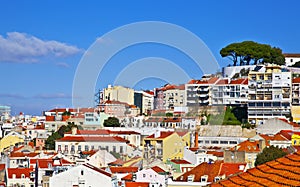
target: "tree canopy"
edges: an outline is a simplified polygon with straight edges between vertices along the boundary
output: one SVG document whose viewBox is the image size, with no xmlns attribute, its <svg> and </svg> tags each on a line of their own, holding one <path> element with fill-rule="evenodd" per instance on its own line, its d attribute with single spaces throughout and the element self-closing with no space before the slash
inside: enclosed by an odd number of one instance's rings
<svg viewBox="0 0 300 187">
<path fill-rule="evenodd" d="M 120 127 L 120 123 L 118 118 L 114 117 L 109 117 L 108 119 L 104 120 L 104 124 L 103 122 L 104 127 Z"/>
<path fill-rule="evenodd" d="M 74 122 L 70 123 L 69 121 L 67 126 L 64 125 L 60 127 L 57 131 L 52 133 L 47 139 L 45 142 L 45 145 L 46 149 L 52 150 L 55 149 L 55 140 L 62 138 L 64 135 L 64 133 L 71 131 L 72 127 L 77 127 L 75 128 L 82 130 L 80 129 L 84 129 L 82 127 L 74 124 Z"/>
<path fill-rule="evenodd" d="M 244 42 L 230 44 L 220 50 L 220 54 L 222 57 L 226 57 L 230 58 L 233 63 L 233 66 L 242 65 L 248 65 L 252 64 L 265 63 L 272 63 L 280 65 L 284 65 L 285 63 L 285 59 L 281 49 L 276 47 L 273 47 L 267 44 L 261 44 L 256 42 L 250 41 L 242 41 Z"/>
<path fill-rule="evenodd" d="M 258 154 L 255 162 L 255 166 L 257 166 L 265 163 L 276 159 L 279 158 L 280 158 L 286 155 L 288 153 L 284 152 L 281 148 L 273 147 L 275 146 L 272 146 L 264 148 L 262 152 Z"/>
</svg>

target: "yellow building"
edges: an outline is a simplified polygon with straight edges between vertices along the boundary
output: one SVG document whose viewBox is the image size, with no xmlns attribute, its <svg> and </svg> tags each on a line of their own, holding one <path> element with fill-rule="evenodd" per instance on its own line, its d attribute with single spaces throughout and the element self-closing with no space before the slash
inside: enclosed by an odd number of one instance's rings
<svg viewBox="0 0 300 187">
<path fill-rule="evenodd" d="M 109 100 L 111 101 L 115 100 L 116 101 L 124 102 L 130 105 L 134 105 L 134 91 L 133 89 L 120 86 L 113 86 L 113 88 L 110 84 L 107 89 L 106 87 L 104 90 L 104 99 L 103 97 L 104 102 Z"/>
<path fill-rule="evenodd" d="M 189 146 L 190 144 L 190 133 L 188 132 L 157 132 L 152 135 L 149 136 L 144 139 L 144 149 L 143 156 L 146 163 L 150 163 L 155 160 L 157 159 L 161 160 L 165 162 L 169 159 L 182 159 L 183 157 L 183 150 L 185 146 Z"/>
<path fill-rule="evenodd" d="M 24 141 L 24 136 L 21 135 L 15 132 L 11 132 L 0 140 L 0 152 L 3 152 L 3 150 L 10 147 L 10 146 L 14 146 L 19 143 L 23 143 Z"/>
<path fill-rule="evenodd" d="M 291 142 L 293 146 L 294 145 L 299 146 L 300 144 L 300 135 L 298 134 L 293 134 L 291 138 Z"/>
</svg>

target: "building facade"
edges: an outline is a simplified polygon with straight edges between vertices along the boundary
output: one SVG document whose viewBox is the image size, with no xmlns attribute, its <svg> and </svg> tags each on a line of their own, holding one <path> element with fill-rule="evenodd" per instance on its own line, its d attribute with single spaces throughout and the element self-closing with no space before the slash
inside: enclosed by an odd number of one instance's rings
<svg viewBox="0 0 300 187">
<path fill-rule="evenodd" d="M 263 124 L 265 120 L 272 118 L 287 118 L 291 113 L 291 86 L 292 84 L 291 73 L 285 69 L 277 65 L 265 65 L 267 66 L 260 65 L 262 66 L 257 66 L 254 70 L 249 72 L 248 79 L 249 79 L 248 84 L 249 89 L 248 100 L 248 119 L 251 124 Z"/>
</svg>

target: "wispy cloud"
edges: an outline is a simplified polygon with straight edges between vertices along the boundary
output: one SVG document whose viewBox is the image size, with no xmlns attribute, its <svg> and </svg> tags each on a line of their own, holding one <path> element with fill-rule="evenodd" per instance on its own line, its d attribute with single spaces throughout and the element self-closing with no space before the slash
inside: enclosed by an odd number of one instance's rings
<svg viewBox="0 0 300 187">
<path fill-rule="evenodd" d="M 13 93 L 0 93 L 0 98 L 8 98 L 21 99 L 25 99 L 26 97 L 22 95 Z"/>
<path fill-rule="evenodd" d="M 51 94 L 39 94 L 35 96 L 34 97 L 34 98 L 39 99 L 68 99 L 72 98 L 72 96 L 64 93 L 55 93 Z"/>
<path fill-rule="evenodd" d="M 66 63 L 62 62 L 58 62 L 60 63 L 56 63 L 56 66 L 64 68 L 70 68 L 70 65 Z"/>
<path fill-rule="evenodd" d="M 1 35 L 0 36 L 0 62 L 8 62 L 29 63 L 36 62 L 39 57 L 51 56 L 58 57 L 65 57 L 77 54 L 78 53 L 83 52 L 83 50 L 71 45 L 57 41 L 52 40 L 50 41 L 43 40 L 25 33 L 13 32 L 9 32 L 6 37 Z"/>
</svg>

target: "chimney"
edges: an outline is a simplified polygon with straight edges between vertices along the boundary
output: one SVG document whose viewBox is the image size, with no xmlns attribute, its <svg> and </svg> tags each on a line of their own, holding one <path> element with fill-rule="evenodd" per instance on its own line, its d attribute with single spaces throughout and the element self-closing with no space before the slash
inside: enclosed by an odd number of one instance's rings
<svg viewBox="0 0 300 187">
<path fill-rule="evenodd" d="M 261 140 L 260 138 L 259 143 L 258 145 L 260 150 L 261 152 L 266 146 L 265 139 Z"/>
<path fill-rule="evenodd" d="M 72 135 L 76 135 L 77 133 L 77 128 L 76 127 L 72 127 L 71 131 Z"/>
<path fill-rule="evenodd" d="M 160 137 L 161 133 L 160 134 L 160 130 L 156 130 L 155 135 L 154 133 L 154 138 L 156 138 Z"/>
<path fill-rule="evenodd" d="M 198 130 L 196 130 L 195 133 L 195 138 L 194 147 L 198 148 L 199 147 L 198 142 L 198 135 L 199 137 L 198 133 L 199 135 Z"/>
</svg>

